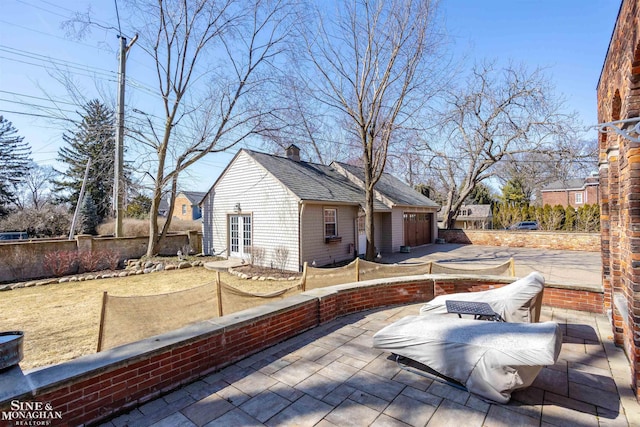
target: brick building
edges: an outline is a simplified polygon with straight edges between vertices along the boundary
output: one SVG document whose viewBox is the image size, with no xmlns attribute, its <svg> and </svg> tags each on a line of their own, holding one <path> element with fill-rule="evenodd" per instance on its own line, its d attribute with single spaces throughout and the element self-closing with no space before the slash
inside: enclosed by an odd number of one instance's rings
<svg viewBox="0 0 640 427">
<path fill-rule="evenodd" d="M 627 120 L 640 117 L 640 0 L 623 0 L 620 8 L 597 87 L 598 105 L 598 120 L 601 131 L 599 138 L 599 163 L 601 218 L 601 242 L 602 248 L 604 299 L 605 309 L 612 313 L 614 338 L 617 344 L 624 347 L 631 362 L 632 384 L 636 397 L 640 397 L 640 173 L 640 141 L 635 122 Z"/>
<path fill-rule="evenodd" d="M 175 200 L 174 204 L 173 217 L 184 220 L 194 220 L 202 218 L 202 213 L 199 204 L 205 195 L 205 192 L 182 191 L 177 194 Z"/>
<path fill-rule="evenodd" d="M 570 206 L 578 208 L 586 204 L 594 204 L 599 202 L 599 177 L 595 174 L 585 179 L 571 179 L 563 181 L 555 181 L 544 187 L 541 191 L 543 205 L 547 204 L 552 206 L 559 205 L 565 207 Z"/>
</svg>

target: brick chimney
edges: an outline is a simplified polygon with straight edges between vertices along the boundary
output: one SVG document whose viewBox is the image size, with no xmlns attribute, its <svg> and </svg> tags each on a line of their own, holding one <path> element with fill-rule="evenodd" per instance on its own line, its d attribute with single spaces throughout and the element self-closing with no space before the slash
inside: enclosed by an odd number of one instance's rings
<svg viewBox="0 0 640 427">
<path fill-rule="evenodd" d="M 301 161 L 300 156 L 300 150 L 296 145 L 292 144 L 287 148 L 286 149 L 286 157 L 297 162 Z"/>
</svg>

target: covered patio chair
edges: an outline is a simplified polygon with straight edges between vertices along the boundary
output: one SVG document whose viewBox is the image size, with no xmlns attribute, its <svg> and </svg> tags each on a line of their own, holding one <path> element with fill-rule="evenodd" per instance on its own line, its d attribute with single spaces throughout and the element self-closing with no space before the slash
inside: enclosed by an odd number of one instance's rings
<svg viewBox="0 0 640 427">
<path fill-rule="evenodd" d="M 485 291 L 458 293 L 438 296 L 420 308 L 420 314 L 442 314 L 447 313 L 446 300 L 481 302 L 488 303 L 494 311 L 502 317 L 506 322 L 531 323 L 539 321 L 545 280 L 540 272 L 532 272 L 527 276 L 507 285 L 498 288 Z"/>
<path fill-rule="evenodd" d="M 467 319 L 453 319 L 449 316 L 427 315 L 406 317 L 384 328 L 373 336 L 373 347 L 414 360 L 434 370 L 444 376 L 459 382 L 470 392 L 489 400 L 501 403 L 509 402 L 512 391 L 530 386 L 544 365 L 555 364 L 561 349 L 562 333 L 560 328 L 555 322 L 531 323 L 515 323 L 495 322 Z"/>
</svg>

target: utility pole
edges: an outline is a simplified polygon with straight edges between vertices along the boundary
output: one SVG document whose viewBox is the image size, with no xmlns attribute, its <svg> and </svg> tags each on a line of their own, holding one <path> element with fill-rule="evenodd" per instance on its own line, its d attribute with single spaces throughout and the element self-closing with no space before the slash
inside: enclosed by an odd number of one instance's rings
<svg viewBox="0 0 640 427">
<path fill-rule="evenodd" d="M 124 138 L 125 94 L 126 57 L 129 50 L 137 40 L 138 36 L 137 33 L 128 45 L 127 45 L 125 36 L 119 35 L 120 45 L 118 82 L 119 88 L 117 100 L 117 120 L 114 169 L 114 197 L 115 219 L 115 237 L 123 237 L 123 229 L 122 224 L 124 213 L 124 179 L 123 174 L 124 169 L 123 165 L 124 161 Z"/>
</svg>

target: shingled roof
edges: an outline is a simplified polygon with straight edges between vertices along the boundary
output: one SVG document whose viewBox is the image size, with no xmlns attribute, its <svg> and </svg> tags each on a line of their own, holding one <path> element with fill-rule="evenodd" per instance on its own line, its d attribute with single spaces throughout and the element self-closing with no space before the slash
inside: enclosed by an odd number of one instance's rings
<svg viewBox="0 0 640 427">
<path fill-rule="evenodd" d="M 545 186 L 541 191 L 547 191 L 570 190 L 577 190 L 584 189 L 588 185 L 598 185 L 598 179 L 593 179 L 588 178 L 586 179 L 575 179 L 561 180 L 555 181 Z"/>
<path fill-rule="evenodd" d="M 462 205 L 459 210 L 459 213 L 457 219 L 459 221 L 482 221 L 490 219 L 493 217 L 490 203 L 482 205 Z M 444 220 L 444 212 L 440 211 L 437 216 L 439 221 Z"/>
<path fill-rule="evenodd" d="M 196 205 L 199 204 L 207 193 L 206 192 L 186 191 L 181 191 L 180 193 L 184 195 L 191 203 Z"/>
<path fill-rule="evenodd" d="M 348 166 L 350 174 L 363 176 L 363 169 L 353 166 L 335 163 L 329 166 L 310 162 L 297 161 L 284 157 L 243 149 L 248 155 L 261 165 L 301 200 L 306 201 L 314 201 L 364 204 L 365 196 L 362 188 L 337 169 Z M 437 204 L 414 190 L 389 174 L 384 174 L 376 189 L 394 205 L 437 207 Z M 374 207 L 375 211 L 389 211 L 391 207 L 386 205 L 380 200 L 374 200 Z"/>
<path fill-rule="evenodd" d="M 391 202 L 395 206 L 411 206 L 432 207 L 437 208 L 439 205 L 427 197 L 412 188 L 395 177 L 384 172 L 374 189 Z M 354 177 L 361 187 L 364 188 L 364 170 L 360 167 L 338 162 L 333 162 L 332 166 L 336 167 L 338 170 L 342 169 Z"/>
<path fill-rule="evenodd" d="M 297 161 L 284 157 L 243 149 L 247 154 L 255 160 L 301 200 L 306 201 L 336 202 L 341 203 L 364 204 L 364 192 L 345 177 L 334 170 L 329 166 L 309 162 Z M 377 211 L 390 210 L 383 203 L 375 202 L 373 208 Z"/>
</svg>

